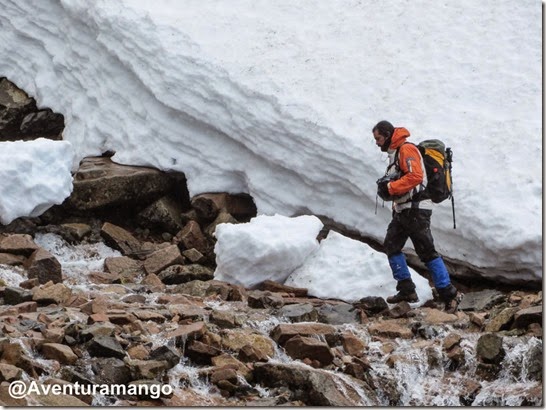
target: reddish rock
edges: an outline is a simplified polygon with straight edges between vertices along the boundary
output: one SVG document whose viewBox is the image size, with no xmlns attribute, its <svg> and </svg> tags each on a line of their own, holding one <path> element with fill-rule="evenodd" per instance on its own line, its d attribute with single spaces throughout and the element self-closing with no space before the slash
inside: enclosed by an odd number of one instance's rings
<svg viewBox="0 0 546 410">
<path fill-rule="evenodd" d="M 49 252 L 44 249 L 40 248 L 35 250 L 27 261 L 25 265 L 30 279 L 37 278 L 40 284 L 44 284 L 50 281 L 54 283 L 62 283 L 62 270 L 60 262 Z"/>
<path fill-rule="evenodd" d="M 315 323 L 296 323 L 294 324 L 282 324 L 278 325 L 272 330 L 271 335 L 272 339 L 282 346 L 291 338 L 296 335 L 305 336 L 322 336 L 329 340 L 333 341 L 336 330 L 333 326 L 325 324 Z"/>
<path fill-rule="evenodd" d="M 208 244 L 206 239 L 199 225 L 196 221 L 189 221 L 183 229 L 179 231 L 173 240 L 174 243 L 179 245 L 183 249 L 195 249 L 201 253 L 206 254 L 208 250 Z"/>
<path fill-rule="evenodd" d="M 120 227 L 107 222 L 103 224 L 100 232 L 106 244 L 111 247 L 120 251 L 124 256 L 137 256 L 140 254 L 141 244 L 139 240 L 134 237 L 131 233 Z"/>
<path fill-rule="evenodd" d="M 312 360 L 318 360 L 323 367 L 333 362 L 334 356 L 330 348 L 327 343 L 319 341 L 318 339 L 296 335 L 285 342 L 284 347 L 288 355 L 292 358 L 302 360 L 309 357 Z"/>
<path fill-rule="evenodd" d="M 170 266 L 184 263 L 184 259 L 180 252 L 179 247 L 175 245 L 171 245 L 163 249 L 157 251 L 148 256 L 144 263 L 144 267 L 145 271 L 149 274 L 156 274 L 160 272 Z"/>
<path fill-rule="evenodd" d="M 57 361 L 62 364 L 74 364 L 78 359 L 77 354 L 76 356 L 70 347 L 62 344 L 56 343 L 43 343 L 41 350 L 43 355 L 48 359 L 58 360 Z"/>
<path fill-rule="evenodd" d="M 40 248 L 33 240 L 32 236 L 25 234 L 2 234 L 0 237 L 0 253 L 7 253 L 17 255 L 22 255 L 28 257 L 33 253 Z"/>
</svg>

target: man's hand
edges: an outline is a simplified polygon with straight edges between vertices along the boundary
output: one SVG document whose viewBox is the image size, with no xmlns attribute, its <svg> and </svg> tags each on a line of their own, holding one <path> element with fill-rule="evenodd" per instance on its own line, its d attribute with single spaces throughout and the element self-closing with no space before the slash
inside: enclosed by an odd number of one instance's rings
<svg viewBox="0 0 546 410">
<path fill-rule="evenodd" d="M 385 201 L 391 201 L 392 197 L 389 192 L 388 187 L 388 181 L 380 181 L 382 182 L 378 182 L 378 188 L 377 193 L 379 197 Z"/>
</svg>

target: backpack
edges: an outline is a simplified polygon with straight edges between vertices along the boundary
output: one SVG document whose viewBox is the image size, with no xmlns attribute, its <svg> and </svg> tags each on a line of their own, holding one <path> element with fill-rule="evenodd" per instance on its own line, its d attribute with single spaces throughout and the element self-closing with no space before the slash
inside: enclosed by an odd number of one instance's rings
<svg viewBox="0 0 546 410">
<path fill-rule="evenodd" d="M 456 230 L 455 211 L 452 182 L 452 174 L 451 170 L 453 161 L 451 148 L 446 148 L 444 143 L 436 138 L 422 141 L 416 145 L 422 155 L 428 182 L 423 194 L 422 199 L 430 199 L 435 203 L 440 203 L 447 199 L 451 199 L 453 216 L 453 226 Z M 399 169 L 398 158 L 400 146 L 395 155 L 395 162 L 397 169 Z"/>
<path fill-rule="evenodd" d="M 452 197 L 452 178 L 451 174 L 452 156 L 452 152 L 450 148 L 446 148 L 442 141 L 435 139 L 421 141 L 417 146 L 423 158 L 427 175 L 427 185 L 425 189 L 425 195 L 435 203 L 440 203 Z"/>
<path fill-rule="evenodd" d="M 445 149 L 445 145 L 442 141 L 435 139 L 431 139 L 422 141 L 416 145 L 420 152 L 424 163 L 427 176 L 427 184 L 424 191 L 420 195 L 419 199 L 430 199 L 435 203 L 440 203 L 452 197 L 452 183 L 451 174 L 452 152 L 450 148 Z M 393 164 L 399 171 L 399 153 L 401 146 L 397 149 L 395 156 L 395 163 Z M 407 142 L 402 145 L 410 143 Z"/>
</svg>

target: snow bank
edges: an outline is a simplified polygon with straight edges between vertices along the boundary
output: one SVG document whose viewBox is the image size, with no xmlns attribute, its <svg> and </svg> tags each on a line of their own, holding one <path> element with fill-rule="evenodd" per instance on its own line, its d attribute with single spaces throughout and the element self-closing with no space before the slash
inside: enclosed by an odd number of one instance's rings
<svg viewBox="0 0 546 410">
<path fill-rule="evenodd" d="M 290 218 L 279 215 L 274 216 L 259 216 L 244 224 L 221 224 L 217 226 L 216 231 L 217 242 L 215 248 L 217 267 L 214 274 L 215 279 L 220 280 L 247 287 L 252 287 L 268 279 L 282 284 L 290 274 L 305 261 L 305 260 L 319 245 L 316 238 L 323 226 L 319 219 L 313 216 L 302 216 L 294 218 Z"/>
<path fill-rule="evenodd" d="M 347 0 L 341 3 L 317 0 L 256 2 L 252 0 L 217 1 L 129 0 L 46 0 L 34 1 L 0 0 L 0 72 L 66 119 L 65 137 L 76 149 L 75 165 L 83 157 L 114 149 L 117 162 L 185 172 L 191 195 L 209 191 L 247 192 L 254 198 L 259 213 L 291 215 L 311 214 L 327 216 L 344 225 L 380 240 L 391 215 L 387 207 L 375 214 L 375 181 L 386 167 L 386 156 L 378 151 L 371 136 L 371 126 L 385 118 L 412 131 L 414 143 L 426 138 L 442 138 L 453 150 L 458 229 L 453 231 L 449 203 L 436 208 L 432 224 L 439 252 L 491 272 L 503 271 L 512 279 L 540 281 L 542 270 L 541 87 L 542 69 L 541 4 L 533 0 L 464 0 L 452 2 L 394 0 L 387 5 L 376 1 Z"/>
<path fill-rule="evenodd" d="M 22 216 L 38 216 L 52 206 L 61 203 L 72 192 L 72 183 L 71 168 L 74 156 L 71 144 L 65 141 L 55 141 L 41 138 L 33 141 L 23 142 L 0 142 L 0 149 L 0 210 L 0 221 L 4 224 L 8 224 L 15 219 Z"/>
<path fill-rule="evenodd" d="M 358 241 L 353 240 L 331 230 L 325 240 L 321 241 L 319 249 L 308 258 L 303 265 L 296 269 L 285 281 L 286 285 L 308 289 L 308 294 L 319 298 L 333 298 L 353 302 L 368 296 L 379 296 L 385 298 L 396 293 L 396 282 L 392 277 L 392 273 L 385 255 Z M 420 301 L 413 306 L 419 306 L 428 300 L 432 299 L 432 291 L 427 280 L 410 268 L 412 276 Z"/>
</svg>

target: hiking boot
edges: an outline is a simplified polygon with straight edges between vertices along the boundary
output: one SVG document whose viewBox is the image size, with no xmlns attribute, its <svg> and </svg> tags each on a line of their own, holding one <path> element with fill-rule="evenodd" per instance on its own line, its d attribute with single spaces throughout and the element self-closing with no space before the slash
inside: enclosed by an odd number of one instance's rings
<svg viewBox="0 0 546 410">
<path fill-rule="evenodd" d="M 444 310 L 446 313 L 455 314 L 457 312 L 459 305 L 463 298 L 464 294 L 460 292 L 457 292 L 455 296 L 450 300 L 449 301 L 445 301 L 445 305 Z"/>
<path fill-rule="evenodd" d="M 396 290 L 399 292 L 395 295 L 387 297 L 386 302 L 393 304 L 398 303 L 404 301 L 411 303 L 418 302 L 419 300 L 417 295 L 415 291 L 415 285 L 410 277 L 397 282 Z"/>
<path fill-rule="evenodd" d="M 395 304 L 400 302 L 405 301 L 409 303 L 414 303 L 419 301 L 418 295 L 417 295 L 415 291 L 413 291 L 409 293 L 401 291 L 395 295 L 387 297 L 386 301 L 391 304 Z"/>
</svg>

